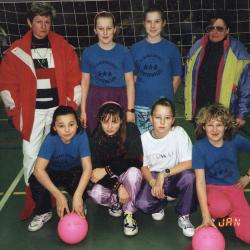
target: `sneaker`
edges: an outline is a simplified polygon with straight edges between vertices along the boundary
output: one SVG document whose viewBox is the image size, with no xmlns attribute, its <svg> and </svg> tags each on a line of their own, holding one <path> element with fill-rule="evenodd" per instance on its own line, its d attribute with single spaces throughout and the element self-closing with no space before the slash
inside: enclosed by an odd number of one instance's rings
<svg viewBox="0 0 250 250">
<path fill-rule="evenodd" d="M 164 209 L 160 210 L 159 212 L 151 214 L 151 215 L 153 219 L 153 220 L 158 221 L 164 220 L 162 219 L 166 216 L 165 215 Z"/>
<path fill-rule="evenodd" d="M 49 221 L 52 217 L 52 212 L 48 212 L 40 215 L 36 215 L 30 223 L 28 227 L 28 230 L 31 231 L 36 231 L 42 228 L 45 223 Z"/>
<path fill-rule="evenodd" d="M 130 213 L 124 213 L 124 234 L 127 236 L 133 236 L 137 234 L 138 232 L 138 227 L 136 221 L 133 217 L 132 213 L 128 212 Z"/>
<path fill-rule="evenodd" d="M 182 230 L 183 234 L 188 237 L 192 237 L 194 235 L 195 231 L 195 229 L 191 222 L 190 223 L 189 215 L 183 215 L 185 216 L 180 216 L 178 219 L 178 225 Z"/>
<path fill-rule="evenodd" d="M 176 200 L 176 197 L 168 196 L 167 197 L 167 201 L 171 201 L 169 202 L 174 201 Z"/>
<path fill-rule="evenodd" d="M 114 217 L 120 217 L 122 214 L 122 208 L 120 203 L 116 203 L 112 205 L 108 210 L 110 215 Z"/>
</svg>

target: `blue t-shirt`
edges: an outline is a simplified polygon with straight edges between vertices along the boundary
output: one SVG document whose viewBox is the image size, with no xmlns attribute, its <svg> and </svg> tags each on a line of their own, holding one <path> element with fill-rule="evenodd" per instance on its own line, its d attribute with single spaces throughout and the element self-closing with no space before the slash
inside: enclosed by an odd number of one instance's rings
<svg viewBox="0 0 250 250">
<path fill-rule="evenodd" d="M 58 135 L 54 135 L 48 134 L 43 143 L 39 152 L 38 156 L 45 159 L 49 160 L 49 163 L 48 167 L 54 170 L 63 170 L 63 171 L 71 169 L 71 168 L 81 166 L 81 158 L 85 157 L 90 156 L 90 152 L 88 138 L 84 131 L 78 133 L 74 136 L 69 144 L 65 144 Z"/>
<path fill-rule="evenodd" d="M 177 46 L 163 38 L 159 43 L 151 44 L 145 39 L 131 46 L 131 53 L 133 57 L 135 65 L 135 69 L 134 73 L 137 77 L 136 85 L 136 93 L 135 104 L 140 106 L 151 107 L 154 102 L 160 97 L 164 96 L 174 102 L 174 94 L 172 80 L 173 76 L 182 76 L 181 58 Z"/>
<path fill-rule="evenodd" d="M 238 165 L 238 151 L 244 151 L 250 153 L 250 140 L 247 139 L 239 135 L 235 135 L 232 140 L 225 140 L 221 147 L 215 147 L 210 143 L 206 137 L 196 142 L 193 147 L 192 158 L 192 164 L 194 169 L 205 169 L 205 178 L 207 184 L 224 185 L 231 185 L 235 184 L 239 180 L 240 176 Z"/>
<path fill-rule="evenodd" d="M 124 74 L 129 72 L 133 72 L 134 68 L 133 60 L 131 55 L 128 49 L 120 44 L 116 44 L 114 48 L 110 50 L 104 50 L 96 43 L 83 51 L 81 59 L 81 71 L 90 74 L 90 84 L 101 87 L 125 87 L 125 78 Z"/>
</svg>

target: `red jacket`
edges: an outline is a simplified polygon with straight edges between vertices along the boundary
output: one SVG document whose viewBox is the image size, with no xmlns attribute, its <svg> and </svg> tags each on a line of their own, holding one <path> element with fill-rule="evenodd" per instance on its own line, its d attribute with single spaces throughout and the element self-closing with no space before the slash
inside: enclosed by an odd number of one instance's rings
<svg viewBox="0 0 250 250">
<path fill-rule="evenodd" d="M 37 81 L 35 70 L 31 54 L 32 31 L 28 31 L 20 40 L 15 41 L 7 51 L 0 66 L 0 94 L 7 110 L 7 114 L 11 117 L 15 128 L 20 132 L 23 139 L 29 140 L 33 124 L 36 101 Z M 59 101 L 59 105 L 68 105 L 76 109 L 79 104 L 80 94 L 80 86 L 81 74 L 79 60 L 72 46 L 61 36 L 51 31 L 48 36 L 53 54 L 55 65 L 55 72 L 57 83 Z M 76 103 L 76 97 L 78 97 L 78 103 Z"/>
</svg>

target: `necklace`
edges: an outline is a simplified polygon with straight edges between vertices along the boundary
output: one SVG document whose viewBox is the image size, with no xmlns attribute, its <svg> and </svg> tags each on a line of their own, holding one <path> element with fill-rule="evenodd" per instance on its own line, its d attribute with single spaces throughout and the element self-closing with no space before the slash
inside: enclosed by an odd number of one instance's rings
<svg viewBox="0 0 250 250">
<path fill-rule="evenodd" d="M 40 61 L 38 58 L 37 61 L 41 67 L 41 68 L 45 68 L 43 69 L 48 68 L 44 65 L 46 64 L 46 60 L 44 60 L 44 59 Z"/>
<path fill-rule="evenodd" d="M 44 65 L 45 65 L 47 61 L 47 58 L 48 54 L 47 56 L 48 50 L 48 48 L 47 48 L 44 54 L 45 55 L 41 55 L 36 48 L 35 50 L 34 48 L 34 52 L 41 58 L 38 59 L 37 57 L 37 60 L 41 67 L 45 68 Z"/>
<path fill-rule="evenodd" d="M 40 47 L 41 46 L 45 44 L 42 44 L 39 46 L 39 44 L 34 44 L 32 44 L 32 49 L 34 54 L 32 55 L 33 59 L 35 59 L 42 68 L 48 68 L 51 62 L 51 56 L 49 43 L 47 43 L 46 46 L 42 47 Z M 46 51 L 43 54 L 41 53 L 44 49 Z M 39 47 L 36 47 L 37 45 Z M 39 51 L 40 49 L 40 53 Z"/>
</svg>

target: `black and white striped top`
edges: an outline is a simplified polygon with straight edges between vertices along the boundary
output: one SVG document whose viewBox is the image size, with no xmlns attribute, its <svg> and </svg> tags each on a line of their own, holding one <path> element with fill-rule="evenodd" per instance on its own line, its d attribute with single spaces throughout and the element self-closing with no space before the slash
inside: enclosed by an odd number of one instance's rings
<svg viewBox="0 0 250 250">
<path fill-rule="evenodd" d="M 48 38 L 41 39 L 37 39 L 33 35 L 32 40 L 31 52 L 36 72 L 37 80 L 37 88 L 36 105 L 36 109 L 46 109 L 58 106 L 59 101 L 58 100 L 58 95 L 57 84 L 55 74 L 55 67 L 53 55 Z"/>
</svg>

